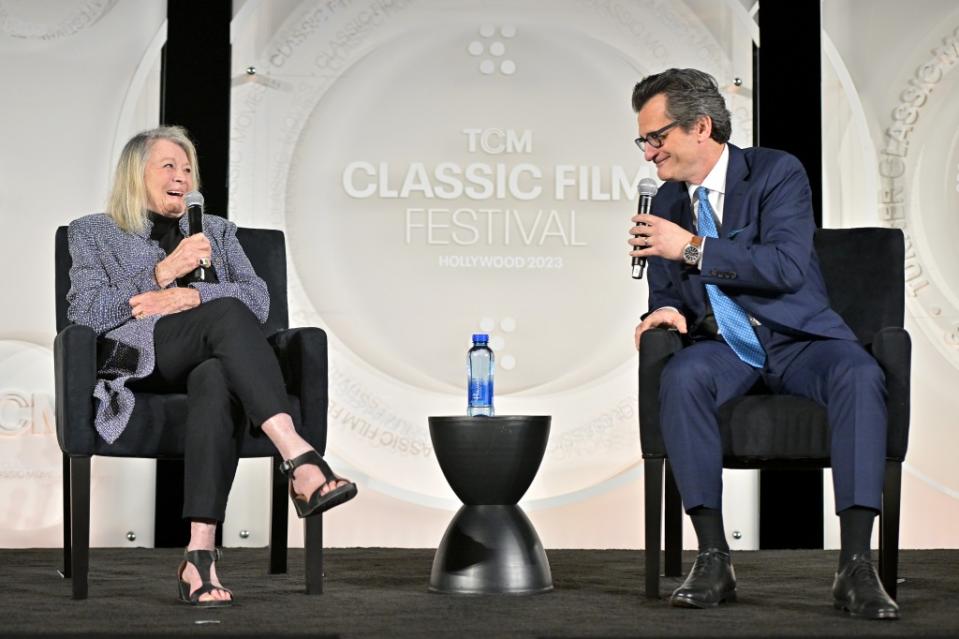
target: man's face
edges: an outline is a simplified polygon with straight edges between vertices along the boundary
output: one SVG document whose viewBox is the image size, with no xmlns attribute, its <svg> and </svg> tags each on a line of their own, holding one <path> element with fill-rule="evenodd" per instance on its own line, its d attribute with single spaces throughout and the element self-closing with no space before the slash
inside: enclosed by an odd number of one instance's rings
<svg viewBox="0 0 959 639">
<path fill-rule="evenodd" d="M 647 140 L 644 153 L 645 160 L 655 163 L 659 179 L 667 181 L 684 181 L 696 183 L 703 178 L 699 175 L 704 159 L 704 149 L 701 143 L 702 136 L 697 125 L 690 131 L 685 131 L 679 126 L 673 126 L 660 137 L 662 144 L 658 149 Z M 657 94 L 645 103 L 637 115 L 639 135 L 645 137 L 652 132 L 659 131 L 674 121 L 667 114 L 667 100 L 665 94 Z"/>
</svg>

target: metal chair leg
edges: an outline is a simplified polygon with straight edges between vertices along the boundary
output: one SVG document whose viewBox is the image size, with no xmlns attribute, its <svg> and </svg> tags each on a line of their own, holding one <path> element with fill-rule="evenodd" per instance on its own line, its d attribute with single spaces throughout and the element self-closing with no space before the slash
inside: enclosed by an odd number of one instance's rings
<svg viewBox="0 0 959 639">
<path fill-rule="evenodd" d="M 644 459 L 645 486 L 644 490 L 645 504 L 645 597 L 655 599 L 659 598 L 661 521 L 663 485 L 664 459 Z"/>
<path fill-rule="evenodd" d="M 72 457 L 69 461 L 71 482 L 71 520 L 69 524 L 71 528 L 72 546 L 71 566 L 72 576 L 72 590 L 74 599 L 86 599 L 88 592 L 89 543 L 90 511 L 90 473 L 91 457 Z"/>
<path fill-rule="evenodd" d="M 282 574 L 287 572 L 288 564 L 288 498 L 288 480 L 279 470 L 280 459 L 277 455 L 272 461 L 271 511 L 270 540 L 270 574 Z"/>
<path fill-rule="evenodd" d="M 680 494 L 668 460 L 665 465 L 665 505 L 664 509 L 665 525 L 665 576 L 672 577 L 677 577 L 682 575 L 683 521 L 682 517 L 683 513 Z"/>
<path fill-rule="evenodd" d="M 886 591 L 895 600 L 897 596 L 898 564 L 901 489 L 901 462 L 893 461 L 886 461 L 884 484 L 882 499 L 882 508 L 879 519 L 880 530 L 879 559 L 879 571 L 881 580 Z"/>
<path fill-rule="evenodd" d="M 72 545 L 71 524 L 72 520 L 71 513 L 71 473 L 70 458 L 68 454 L 62 453 L 62 490 L 63 512 L 63 563 L 61 571 L 62 578 L 71 578 L 72 574 Z"/>
<path fill-rule="evenodd" d="M 323 515 L 321 514 L 308 517 L 304 520 L 304 533 L 306 585 L 307 594 L 322 594 L 323 590 Z"/>
</svg>

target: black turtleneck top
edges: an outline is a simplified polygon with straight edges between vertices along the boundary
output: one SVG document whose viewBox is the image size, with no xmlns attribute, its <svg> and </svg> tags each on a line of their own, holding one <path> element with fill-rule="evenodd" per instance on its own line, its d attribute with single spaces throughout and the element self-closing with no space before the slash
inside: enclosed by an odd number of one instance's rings
<svg viewBox="0 0 959 639">
<path fill-rule="evenodd" d="M 165 252 L 168 256 L 175 249 L 184 237 L 179 228 L 179 218 L 174 218 L 163 216 L 154 212 L 149 211 L 149 219 L 153 223 L 150 239 L 157 241 L 159 245 Z"/>
</svg>

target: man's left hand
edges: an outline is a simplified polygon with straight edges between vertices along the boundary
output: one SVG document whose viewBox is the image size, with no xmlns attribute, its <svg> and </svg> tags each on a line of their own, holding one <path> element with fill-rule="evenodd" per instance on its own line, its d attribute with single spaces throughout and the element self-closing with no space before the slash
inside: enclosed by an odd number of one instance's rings
<svg viewBox="0 0 959 639">
<path fill-rule="evenodd" d="M 129 301 L 133 317 L 138 319 L 144 317 L 156 315 L 166 315 L 190 309 L 200 304 L 200 296 L 198 291 L 192 288 L 182 288 L 176 287 L 157 291 L 142 293 L 132 297 Z"/>
<path fill-rule="evenodd" d="M 631 237 L 628 241 L 630 245 L 637 248 L 629 252 L 629 256 L 646 258 L 655 256 L 670 260 L 677 261 L 681 260 L 684 247 L 690 242 L 692 235 L 689 231 L 678 225 L 661 217 L 649 214 L 637 214 L 630 219 L 637 225 L 630 229 Z"/>
</svg>

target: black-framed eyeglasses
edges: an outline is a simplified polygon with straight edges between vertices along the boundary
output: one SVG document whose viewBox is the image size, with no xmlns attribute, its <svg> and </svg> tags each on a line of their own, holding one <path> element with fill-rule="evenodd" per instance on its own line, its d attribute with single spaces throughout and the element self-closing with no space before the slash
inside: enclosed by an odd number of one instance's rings
<svg viewBox="0 0 959 639">
<path fill-rule="evenodd" d="M 658 149 L 663 145 L 666 135 L 671 129 L 680 123 L 677 121 L 673 121 L 665 126 L 644 136 L 637 137 L 634 141 L 641 151 L 645 151 L 645 147 L 647 143 L 653 148 Z"/>
</svg>

